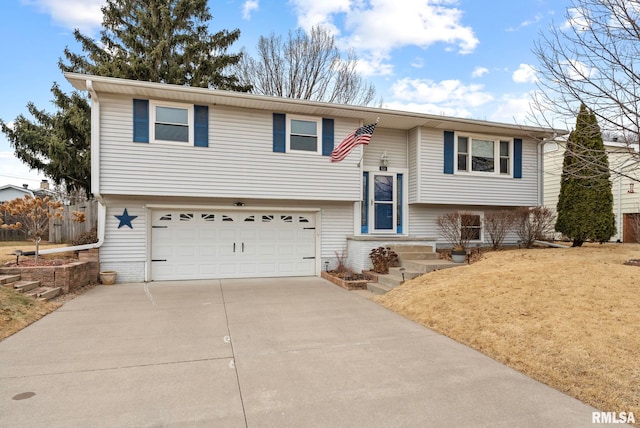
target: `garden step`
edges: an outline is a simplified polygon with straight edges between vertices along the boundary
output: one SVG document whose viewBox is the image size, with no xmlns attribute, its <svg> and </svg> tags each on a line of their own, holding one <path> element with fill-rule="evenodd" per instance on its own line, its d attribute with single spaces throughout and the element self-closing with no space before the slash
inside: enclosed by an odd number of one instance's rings
<svg viewBox="0 0 640 428">
<path fill-rule="evenodd" d="M 20 275 L 0 275 L 0 285 L 6 285 L 20 280 Z"/>
<path fill-rule="evenodd" d="M 43 287 L 38 286 L 38 287 L 27 290 L 29 291 L 24 292 L 24 295 L 30 297 L 37 298 L 39 294 L 47 291 L 47 287 L 41 286 Z"/>
<path fill-rule="evenodd" d="M 43 300 L 47 301 L 57 296 L 62 293 L 62 291 L 60 287 L 42 287 L 46 289 L 45 290 L 37 294 L 37 297 Z"/>
<path fill-rule="evenodd" d="M 27 292 L 35 289 L 39 287 L 40 287 L 40 281 L 21 280 L 14 283 L 14 289 L 15 289 L 19 292 Z"/>
<path fill-rule="evenodd" d="M 408 272 L 409 271 L 413 271 L 417 272 L 426 273 L 436 270 L 451 268 L 464 265 L 460 263 L 454 263 L 450 261 L 444 260 L 415 260 L 413 261 L 406 261 L 402 263 L 402 266 L 406 268 Z"/>
</svg>

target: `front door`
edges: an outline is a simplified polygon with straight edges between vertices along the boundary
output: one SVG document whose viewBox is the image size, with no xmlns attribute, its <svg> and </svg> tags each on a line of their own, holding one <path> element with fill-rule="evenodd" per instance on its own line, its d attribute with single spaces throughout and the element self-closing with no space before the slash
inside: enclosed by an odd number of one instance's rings
<svg viewBox="0 0 640 428">
<path fill-rule="evenodd" d="M 395 173 L 383 173 L 373 172 L 370 189 L 370 199 L 371 203 L 370 216 L 370 225 L 372 225 L 372 232 L 377 232 L 396 233 L 397 217 L 397 181 Z"/>
</svg>

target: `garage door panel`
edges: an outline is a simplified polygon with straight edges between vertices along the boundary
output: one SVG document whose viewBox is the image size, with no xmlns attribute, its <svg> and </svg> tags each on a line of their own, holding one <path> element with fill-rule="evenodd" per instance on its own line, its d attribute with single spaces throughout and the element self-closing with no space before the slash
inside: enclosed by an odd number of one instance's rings
<svg viewBox="0 0 640 428">
<path fill-rule="evenodd" d="M 151 260 L 166 260 L 166 262 L 152 262 L 152 279 L 195 279 L 308 275 L 315 275 L 316 263 L 314 258 L 316 250 L 315 219 L 315 214 L 271 212 L 258 213 L 186 210 L 165 210 L 152 212 L 152 231 Z M 312 259 L 303 260 L 304 256 Z"/>
</svg>

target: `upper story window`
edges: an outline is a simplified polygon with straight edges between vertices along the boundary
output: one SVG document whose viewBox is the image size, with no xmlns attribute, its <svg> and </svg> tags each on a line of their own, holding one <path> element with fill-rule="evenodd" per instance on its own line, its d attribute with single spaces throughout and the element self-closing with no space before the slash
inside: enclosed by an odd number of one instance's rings
<svg viewBox="0 0 640 428">
<path fill-rule="evenodd" d="M 321 154 L 322 150 L 322 120 L 318 118 L 287 116 L 287 151 L 299 151 L 317 153 Z"/>
<path fill-rule="evenodd" d="M 193 144 L 193 126 L 194 121 L 193 114 L 193 106 L 179 104 L 169 103 L 151 102 L 150 110 L 151 116 L 151 141 L 156 142 L 164 142 Z"/>
<path fill-rule="evenodd" d="M 457 135 L 457 172 L 485 173 L 491 173 L 499 175 L 511 176 L 512 163 L 513 140 L 478 136 Z"/>
</svg>

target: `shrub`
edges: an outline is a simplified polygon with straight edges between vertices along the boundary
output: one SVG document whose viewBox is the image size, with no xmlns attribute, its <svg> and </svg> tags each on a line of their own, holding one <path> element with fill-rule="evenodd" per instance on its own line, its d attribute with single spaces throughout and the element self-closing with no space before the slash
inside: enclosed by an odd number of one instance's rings
<svg viewBox="0 0 640 428">
<path fill-rule="evenodd" d="M 94 226 L 90 231 L 80 234 L 72 243 L 72 245 L 82 245 L 94 243 L 98 241 L 97 232 L 97 230 Z"/>
<path fill-rule="evenodd" d="M 515 220 L 515 214 L 513 210 L 500 210 L 496 211 L 486 211 L 484 218 L 484 227 L 489 237 L 489 240 L 494 250 L 496 250 L 500 248 L 507 234 L 511 229 Z"/>
<path fill-rule="evenodd" d="M 514 229 L 524 247 L 531 248 L 535 240 L 544 240 L 551 231 L 555 220 L 555 215 L 551 210 L 545 207 L 519 207 L 515 212 Z"/>
<path fill-rule="evenodd" d="M 479 239 L 479 232 L 482 227 L 480 216 L 476 214 L 456 211 L 439 216 L 436 220 L 437 225 L 443 238 L 452 245 L 454 250 L 465 250 L 471 240 Z"/>
<path fill-rule="evenodd" d="M 347 259 L 348 257 L 345 250 L 344 249 L 339 253 L 337 250 L 335 253 L 336 255 L 337 265 L 335 269 L 336 272 L 341 273 L 347 272 L 350 270 L 347 266 Z"/>
<path fill-rule="evenodd" d="M 369 256 L 372 262 L 373 266 L 373 271 L 380 274 L 389 274 L 389 267 L 393 267 L 398 266 L 398 255 L 392 250 L 388 247 L 377 247 L 379 248 L 372 249 Z"/>
</svg>

